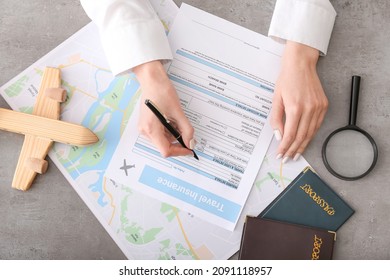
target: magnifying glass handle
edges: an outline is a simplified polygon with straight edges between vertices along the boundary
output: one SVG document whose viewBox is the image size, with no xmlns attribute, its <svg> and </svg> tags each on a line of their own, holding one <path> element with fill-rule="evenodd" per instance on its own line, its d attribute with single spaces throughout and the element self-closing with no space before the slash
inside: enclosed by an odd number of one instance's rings
<svg viewBox="0 0 390 280">
<path fill-rule="evenodd" d="M 359 76 L 354 75 L 353 77 L 352 75 L 351 97 L 350 106 L 349 125 L 351 125 L 355 126 L 356 124 L 357 113 L 358 105 L 359 93 L 360 83 L 361 77 Z"/>
</svg>

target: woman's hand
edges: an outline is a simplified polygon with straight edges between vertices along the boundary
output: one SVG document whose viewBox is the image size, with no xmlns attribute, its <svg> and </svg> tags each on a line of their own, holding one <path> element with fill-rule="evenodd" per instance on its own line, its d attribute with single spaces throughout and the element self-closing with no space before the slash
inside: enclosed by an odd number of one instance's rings
<svg viewBox="0 0 390 280">
<path fill-rule="evenodd" d="M 148 137 L 160 152 L 163 157 L 193 155 L 191 150 L 184 148 L 178 143 L 172 144 L 175 140 L 171 134 L 167 131 L 157 118 L 145 104 L 145 99 L 150 99 L 159 109 L 165 115 L 176 124 L 176 127 L 180 132 L 187 147 L 192 149 L 194 144 L 193 138 L 194 130 L 192 126 L 182 110 L 176 91 L 167 75 L 165 70 L 160 61 L 152 61 L 133 68 L 133 72 L 136 74 L 137 78 L 140 83 L 142 91 L 140 106 L 141 106 L 138 127 L 140 133 Z"/>
<path fill-rule="evenodd" d="M 287 41 L 282 60 L 282 68 L 276 84 L 271 115 L 271 124 L 274 130 L 275 138 L 280 141 L 277 153 L 277 158 L 283 158 L 284 164 L 290 159 L 297 160 L 303 152 L 319 128 L 322 123 L 328 107 L 328 102 L 316 71 L 316 66 L 319 55 L 319 51 L 308 46 L 295 42 Z"/>
</svg>

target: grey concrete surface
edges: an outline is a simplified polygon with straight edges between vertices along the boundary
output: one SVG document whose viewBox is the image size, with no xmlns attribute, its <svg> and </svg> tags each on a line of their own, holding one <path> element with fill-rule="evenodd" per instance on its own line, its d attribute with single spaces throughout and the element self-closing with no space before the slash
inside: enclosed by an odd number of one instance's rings
<svg viewBox="0 0 390 280">
<path fill-rule="evenodd" d="M 319 60 L 318 71 L 330 104 L 325 121 L 304 155 L 316 171 L 357 211 L 339 231 L 334 254 L 334 259 L 390 259 L 390 202 L 390 167 L 389 151 L 390 137 L 390 32 L 390 2 L 386 0 L 367 1 L 363 0 L 340 0 L 332 2 L 338 14 L 327 56 Z M 50 160 L 49 171 L 43 176 L 38 176 L 30 192 L 22 193 L 11 188 L 12 177 L 22 143 L 23 136 L 0 131 L 0 259 L 125 259 L 123 254 L 81 199 Z M 79 2 L 75 0 L 58 0 L 10 1 L 0 0 L 0 84 L 1 86 L 89 22 Z M 350 77 L 355 74 L 363 76 L 358 118 L 358 124 L 371 133 L 377 142 L 380 153 L 377 165 L 370 175 L 357 181 L 347 182 L 333 177 L 324 167 L 321 157 L 321 147 L 325 138 L 331 131 L 347 122 L 348 117 L 350 90 Z M 185 2 L 262 34 L 267 34 L 275 0 L 207 1 L 202 0 L 193 0 Z M 0 96 L 0 107 L 9 108 L 5 101 Z M 178 5 L 183 1 L 175 1 Z"/>
</svg>

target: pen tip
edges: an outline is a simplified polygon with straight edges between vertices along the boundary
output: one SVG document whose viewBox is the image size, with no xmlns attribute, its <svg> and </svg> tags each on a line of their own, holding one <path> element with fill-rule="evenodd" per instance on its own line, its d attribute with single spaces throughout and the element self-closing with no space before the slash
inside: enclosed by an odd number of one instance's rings
<svg viewBox="0 0 390 280">
<path fill-rule="evenodd" d="M 198 161 L 199 159 L 199 158 L 193 149 L 192 151 L 194 155 L 194 159 L 195 157 Z"/>
</svg>

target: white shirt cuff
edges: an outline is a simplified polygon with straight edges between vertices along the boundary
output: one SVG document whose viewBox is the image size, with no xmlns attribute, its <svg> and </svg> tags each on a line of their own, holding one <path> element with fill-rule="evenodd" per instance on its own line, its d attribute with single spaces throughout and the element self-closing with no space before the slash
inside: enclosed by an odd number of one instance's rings
<svg viewBox="0 0 390 280">
<path fill-rule="evenodd" d="M 334 8 L 328 0 L 278 0 L 276 4 L 269 30 L 269 36 L 279 41 L 283 41 L 288 40 L 304 44 L 319 50 L 322 55 L 326 55 L 336 16 Z"/>
<path fill-rule="evenodd" d="M 127 71 L 138 65 L 151 61 L 158 60 L 168 60 L 172 59 L 172 55 L 168 40 L 161 22 L 158 18 L 152 20 L 142 21 L 118 28 L 108 28 L 100 30 L 102 43 L 113 74 L 117 75 Z"/>
<path fill-rule="evenodd" d="M 145 0 L 81 0 L 82 5 L 88 15 L 99 28 L 102 44 L 112 72 L 115 75 L 125 72 L 141 64 L 151 61 L 172 59 L 172 55 L 166 34 L 163 26 L 160 20 L 149 1 Z"/>
</svg>

